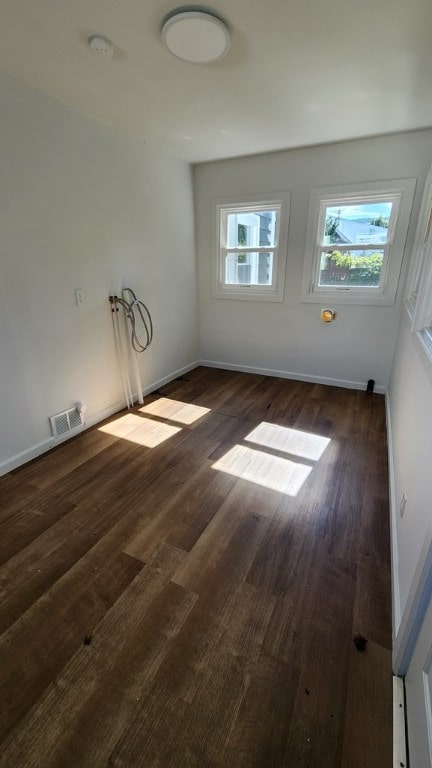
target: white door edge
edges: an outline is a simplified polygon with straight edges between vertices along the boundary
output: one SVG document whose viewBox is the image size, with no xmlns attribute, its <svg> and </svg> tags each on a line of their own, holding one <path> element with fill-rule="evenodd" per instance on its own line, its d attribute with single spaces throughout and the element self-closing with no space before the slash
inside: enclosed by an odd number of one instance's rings
<svg viewBox="0 0 432 768">
<path fill-rule="evenodd" d="M 393 768 L 407 767 L 406 733 L 405 712 L 405 700 L 403 679 L 395 676 L 393 678 Z"/>
<path fill-rule="evenodd" d="M 432 523 L 425 537 L 409 593 L 394 643 L 393 658 L 393 673 L 404 678 L 409 666 L 417 639 L 421 628 L 427 607 L 432 596 Z"/>
</svg>

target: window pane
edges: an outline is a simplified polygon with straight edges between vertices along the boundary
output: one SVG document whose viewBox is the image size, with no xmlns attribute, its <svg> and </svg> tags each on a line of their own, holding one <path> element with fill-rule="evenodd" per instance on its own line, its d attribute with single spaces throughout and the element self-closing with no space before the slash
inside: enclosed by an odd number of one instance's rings
<svg viewBox="0 0 432 768">
<path fill-rule="evenodd" d="M 325 206 L 324 229 L 321 242 L 323 245 L 338 244 L 387 243 L 388 229 L 393 203 L 389 202 L 370 202 L 354 204 L 331 206 Z"/>
<path fill-rule="evenodd" d="M 258 285 L 271 285 L 273 277 L 273 253 L 258 253 Z"/>
<path fill-rule="evenodd" d="M 277 210 L 256 211 L 240 212 L 227 214 L 227 227 L 226 240 L 228 248 L 245 247 L 276 246 L 275 238 L 277 215 Z"/>
<path fill-rule="evenodd" d="M 380 285 L 384 251 L 358 250 L 336 250 L 321 252 L 319 286 L 348 287 L 376 287 Z"/>
<path fill-rule="evenodd" d="M 244 253 L 240 252 L 233 252 L 226 255 L 225 268 L 225 283 L 233 285 L 272 285 L 273 275 L 273 252 L 248 252 Z"/>
</svg>

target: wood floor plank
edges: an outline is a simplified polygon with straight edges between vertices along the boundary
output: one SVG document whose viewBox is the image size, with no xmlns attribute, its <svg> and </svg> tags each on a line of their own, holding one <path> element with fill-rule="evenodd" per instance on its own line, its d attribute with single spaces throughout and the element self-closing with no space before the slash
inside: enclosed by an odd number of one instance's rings
<svg viewBox="0 0 432 768">
<path fill-rule="evenodd" d="M 113 747 L 117 737 L 116 728 L 124 729 L 125 721 L 117 715 L 121 704 L 130 712 L 139 702 L 142 679 L 147 677 L 151 669 L 155 671 L 163 655 L 163 646 L 173 635 L 180 616 L 189 611 L 195 600 L 195 596 L 168 582 L 171 574 L 185 554 L 163 545 L 153 561 L 145 566 L 126 555 L 122 557 L 135 564 L 135 578 L 123 587 L 110 612 L 109 604 L 92 627 L 92 642 L 88 647 L 81 642 L 63 668 L 45 688 L 39 700 L 24 716 L 18 739 L 13 733 L 5 742 L 0 760 L 0 766 L 18 765 L 38 767 L 41 751 L 46 766 L 75 766 L 87 760 L 87 754 L 92 753 L 95 765 L 102 764 Z M 105 733 L 100 741 L 93 738 L 94 731 L 98 726 Z M 48 715 L 52 712 L 56 713 L 55 719 Z M 92 728 L 88 730 L 87 725 L 91 720 Z M 185 597 L 179 602 L 179 594 Z"/>
<path fill-rule="evenodd" d="M 292 663 L 300 670 L 307 669 L 310 660 L 315 664 L 316 654 L 327 652 L 329 661 L 336 659 L 341 663 L 346 658 L 352 633 L 352 619 L 355 587 L 354 566 L 325 555 L 315 548 L 309 553 L 303 550 L 298 559 L 285 593 L 278 598 L 269 625 L 263 645 L 264 649 L 270 654 L 288 663 Z"/>
<path fill-rule="evenodd" d="M 83 505 L 74 509 L 6 564 L 0 574 L 0 631 L 1 633 L 32 605 L 53 585 L 59 582 L 63 575 L 77 563 L 102 540 L 104 535 L 122 518 L 122 512 L 116 504 L 101 513 L 91 505 Z M 92 562 L 95 569 L 103 566 L 103 559 L 95 553 Z"/>
<path fill-rule="evenodd" d="M 228 579 L 223 593 L 216 594 L 210 590 L 207 596 L 198 600 L 179 635 L 176 645 L 171 648 L 155 677 L 150 707 L 146 701 L 112 753 L 110 764 L 117 766 L 144 765 L 150 757 L 162 765 L 223 765 L 223 745 L 237 726 L 237 715 L 248 687 L 252 668 L 260 657 L 262 641 L 272 608 L 272 601 L 249 585 L 241 584 L 233 596 L 226 600 Z M 178 709 L 173 709 L 173 701 L 178 701 Z M 169 736 L 166 744 L 166 732 Z"/>
<path fill-rule="evenodd" d="M 119 439 L 86 461 L 84 465 L 76 467 L 67 475 L 56 480 L 49 488 L 49 492 L 57 495 L 61 493 L 64 497 L 73 503 L 78 504 L 93 499 L 99 503 L 103 500 L 110 500 L 117 498 L 119 478 L 123 472 L 127 471 L 133 461 L 142 457 L 145 452 L 149 450 L 142 446 L 134 445 L 125 440 Z M 115 486 L 114 492 L 110 489 Z"/>
<path fill-rule="evenodd" d="M 141 562 L 121 553 L 101 571 L 96 571 L 91 582 L 87 583 L 84 589 L 82 584 L 80 594 L 71 595 L 61 604 L 55 606 L 56 624 L 44 620 L 50 600 L 39 606 L 40 617 L 29 616 L 5 633 L 0 640 L 1 675 L 0 680 L 3 701 L 7 704 L 0 714 L 0 734 L 2 738 L 9 733 L 60 671 L 70 657 L 83 643 L 84 638 L 92 633 L 95 626 L 142 567 Z M 13 648 L 15 663 L 11 665 L 10 660 L 10 648 Z"/>
<path fill-rule="evenodd" d="M 248 688 L 240 709 L 237 719 L 218 762 L 221 767 L 234 768 L 240 764 L 251 768 L 259 768 L 273 765 L 290 767 L 295 765 L 287 748 L 288 734 L 287 724 L 292 720 L 295 701 L 292 691 L 298 688 L 299 671 L 291 664 L 287 664 L 262 652 L 249 673 Z"/>
<path fill-rule="evenodd" d="M 189 719 L 191 709 L 190 705 L 174 696 L 170 695 L 169 691 L 155 686 L 146 697 L 145 705 L 126 730 L 124 737 L 114 748 L 109 758 L 107 765 L 111 768 L 128 768 L 132 765 L 136 768 L 172 768 L 182 764 L 191 766 L 191 754 L 187 751 L 184 755 L 180 753 L 178 738 L 179 731 L 183 722 Z"/>
<path fill-rule="evenodd" d="M 366 651 L 359 653 L 352 644 L 348 688 L 348 694 L 343 734 L 342 733 L 343 745 L 341 768 L 364 768 L 365 765 L 390 766 L 393 744 L 392 719 L 392 693 L 391 650 L 369 642 Z"/>
<path fill-rule="evenodd" d="M 186 561 L 175 575 L 175 581 L 182 586 L 197 590 L 200 585 L 205 585 L 206 578 L 220 562 L 224 558 L 228 557 L 232 536 L 241 535 L 242 526 L 246 526 L 248 531 L 260 528 L 267 517 L 271 515 L 278 502 L 278 494 L 263 494 L 262 489 L 251 492 L 240 479 L 234 486 L 192 549 Z M 250 548 L 245 551 L 252 562 L 255 552 Z M 236 555 L 239 560 L 243 553 L 242 548 Z"/>
<path fill-rule="evenodd" d="M 247 576 L 247 581 L 255 586 L 271 595 L 283 595 L 288 593 L 292 587 L 292 580 L 301 550 L 303 541 L 295 514 L 284 505 L 282 512 L 275 514 L 269 524 L 267 532 L 256 554 Z"/>
<path fill-rule="evenodd" d="M 296 716 L 291 721 L 286 747 L 285 766 L 296 765 L 317 768 L 321 766 L 339 766 L 341 761 L 343 720 L 346 698 L 346 688 L 343 684 L 346 670 L 325 665 L 326 660 L 319 657 L 315 666 L 303 673 L 299 679 L 297 693 L 292 706 Z"/>
<path fill-rule="evenodd" d="M 392 650 L 391 609 L 391 578 L 388 569 L 373 569 L 370 565 L 360 562 L 357 567 L 356 588 L 353 622 L 353 627 L 356 634 L 360 634 L 369 640 L 387 649 Z"/>
<path fill-rule="evenodd" d="M 78 713 L 62 709 L 65 715 L 62 732 L 63 748 L 68 756 L 63 764 L 72 768 L 87 761 L 91 765 L 105 764 L 126 726 L 143 700 L 146 711 L 146 689 L 175 635 L 196 600 L 196 596 L 169 581 L 141 622 L 137 622 L 135 628 L 130 630 L 127 643 L 120 654 L 113 652 L 108 660 L 105 656 L 105 669 L 101 669 L 93 687 L 92 693 L 85 702 L 81 699 Z M 93 650 L 97 652 L 97 633 Z"/>
<path fill-rule="evenodd" d="M 301 670 L 294 706 L 295 716 L 291 722 L 287 743 L 287 765 L 340 765 L 342 744 L 341 735 L 343 729 L 347 691 L 347 681 L 352 641 L 351 623 L 355 581 L 353 569 L 350 565 L 327 556 L 316 571 L 316 577 L 321 584 L 320 599 L 316 600 L 318 591 L 315 585 L 304 602 L 304 610 L 297 617 L 296 634 L 292 635 L 291 654 L 287 655 L 285 647 L 282 654 Z"/>
<path fill-rule="evenodd" d="M 390 575 L 390 534 L 388 508 L 389 510 L 388 491 L 381 491 L 386 473 L 380 474 L 376 477 L 367 476 L 367 482 L 362 491 L 361 526 L 358 551 L 359 556 L 371 567 L 380 570 L 386 570 Z"/>
<path fill-rule="evenodd" d="M 369 765 L 391 768 L 391 622 L 388 475 L 384 399 L 381 395 L 199 366 L 146 398 L 145 404 L 122 412 L 0 480 L 0 767 L 5 768 L 139 767 L 146 768 L 358 768 Z M 352 640 L 358 631 L 369 639 L 366 652 L 358 653 Z"/>
<path fill-rule="evenodd" d="M 37 490 L 35 486 L 26 482 L 19 476 L 9 474 L 0 477 L 0 523 L 3 527 L 7 519 L 13 514 L 20 510 L 28 500 L 32 498 L 37 494 Z"/>
<path fill-rule="evenodd" d="M 114 443 L 117 439 L 96 430 L 89 430 L 80 437 L 79 441 L 75 439 L 63 444 L 57 449 L 48 453 L 35 462 L 31 462 L 21 471 L 20 475 L 23 481 L 31 483 L 39 489 L 46 488 L 89 460 L 89 459 Z"/>
<path fill-rule="evenodd" d="M 19 552 L 42 533 L 48 529 L 69 512 L 74 509 L 74 504 L 61 496 L 47 498 L 44 494 L 36 493 L 25 501 L 20 508 L 9 516 L 0 543 L 0 564 L 5 562 Z"/>
<path fill-rule="evenodd" d="M 141 527 L 138 533 L 125 549 L 128 553 L 145 561 L 157 548 L 162 539 L 182 549 L 189 551 L 204 532 L 226 497 L 236 483 L 235 478 L 213 472 L 208 463 L 204 462 L 199 468 L 190 467 L 188 481 L 185 481 L 185 472 L 188 468 L 182 464 L 180 468 L 180 481 L 178 487 L 172 489 L 172 493 L 167 498 L 165 482 L 162 494 L 151 494 L 151 504 L 154 513 Z"/>
</svg>

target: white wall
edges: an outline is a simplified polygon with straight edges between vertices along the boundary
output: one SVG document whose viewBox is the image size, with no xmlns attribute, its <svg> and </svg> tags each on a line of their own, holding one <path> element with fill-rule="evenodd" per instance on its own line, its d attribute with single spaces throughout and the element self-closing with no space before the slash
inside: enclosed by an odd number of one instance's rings
<svg viewBox="0 0 432 768">
<path fill-rule="evenodd" d="M 394 546 L 395 590 L 396 634 L 405 610 L 409 607 L 409 597 L 417 564 L 421 555 L 425 537 L 429 536 L 432 519 L 432 377 L 427 370 L 427 361 L 423 360 L 415 339 L 410 332 L 410 320 L 404 310 L 402 317 L 388 395 L 388 404 L 391 428 L 391 453 L 390 457 L 394 480 L 394 498 L 393 521 L 395 537 Z M 404 491 L 408 497 L 403 517 L 399 513 L 399 507 Z"/>
<path fill-rule="evenodd" d="M 191 167 L 140 142 L 124 139 L 107 127 L 5 76 L 0 76 L 0 152 L 1 156 L 0 221 L 0 473 L 14 464 L 9 461 L 22 452 L 29 458 L 32 447 L 50 440 L 49 416 L 82 401 L 88 405 L 88 419 L 93 420 L 106 410 L 121 405 L 122 387 L 116 363 L 108 295 L 128 285 L 150 306 L 155 329 L 153 346 L 141 356 L 143 386 L 148 386 L 192 364 L 197 358 L 197 312 Z M 87 304 L 79 310 L 75 303 L 75 288 L 84 288 Z"/>
<path fill-rule="evenodd" d="M 388 179 L 416 177 L 419 181 L 414 204 L 414 223 L 409 230 L 407 244 L 411 244 L 414 236 L 415 224 L 425 178 L 430 162 L 432 131 L 417 132 L 203 164 L 195 166 L 195 193 L 197 224 L 197 242 L 200 284 L 200 359 L 230 366 L 284 372 L 301 378 L 361 387 L 370 378 L 375 379 L 378 390 L 383 392 L 387 386 L 394 350 L 402 299 L 399 289 L 395 307 L 364 307 L 331 304 L 337 311 L 337 320 L 325 326 L 319 319 L 321 305 L 302 303 L 300 297 L 310 188 Z M 231 195 L 271 193 L 291 190 L 291 209 L 287 261 L 285 300 L 280 304 L 211 298 L 211 260 L 215 234 L 212 228 L 212 198 Z"/>
</svg>

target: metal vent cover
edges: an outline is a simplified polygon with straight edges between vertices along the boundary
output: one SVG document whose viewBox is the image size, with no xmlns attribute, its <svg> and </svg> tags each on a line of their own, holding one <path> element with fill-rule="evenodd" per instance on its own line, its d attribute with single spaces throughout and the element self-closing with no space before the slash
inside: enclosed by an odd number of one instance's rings
<svg viewBox="0 0 432 768">
<path fill-rule="evenodd" d="M 54 437 L 60 437 L 81 427 L 84 423 L 81 415 L 76 408 L 72 408 L 52 416 L 50 418 L 52 433 Z"/>
</svg>

